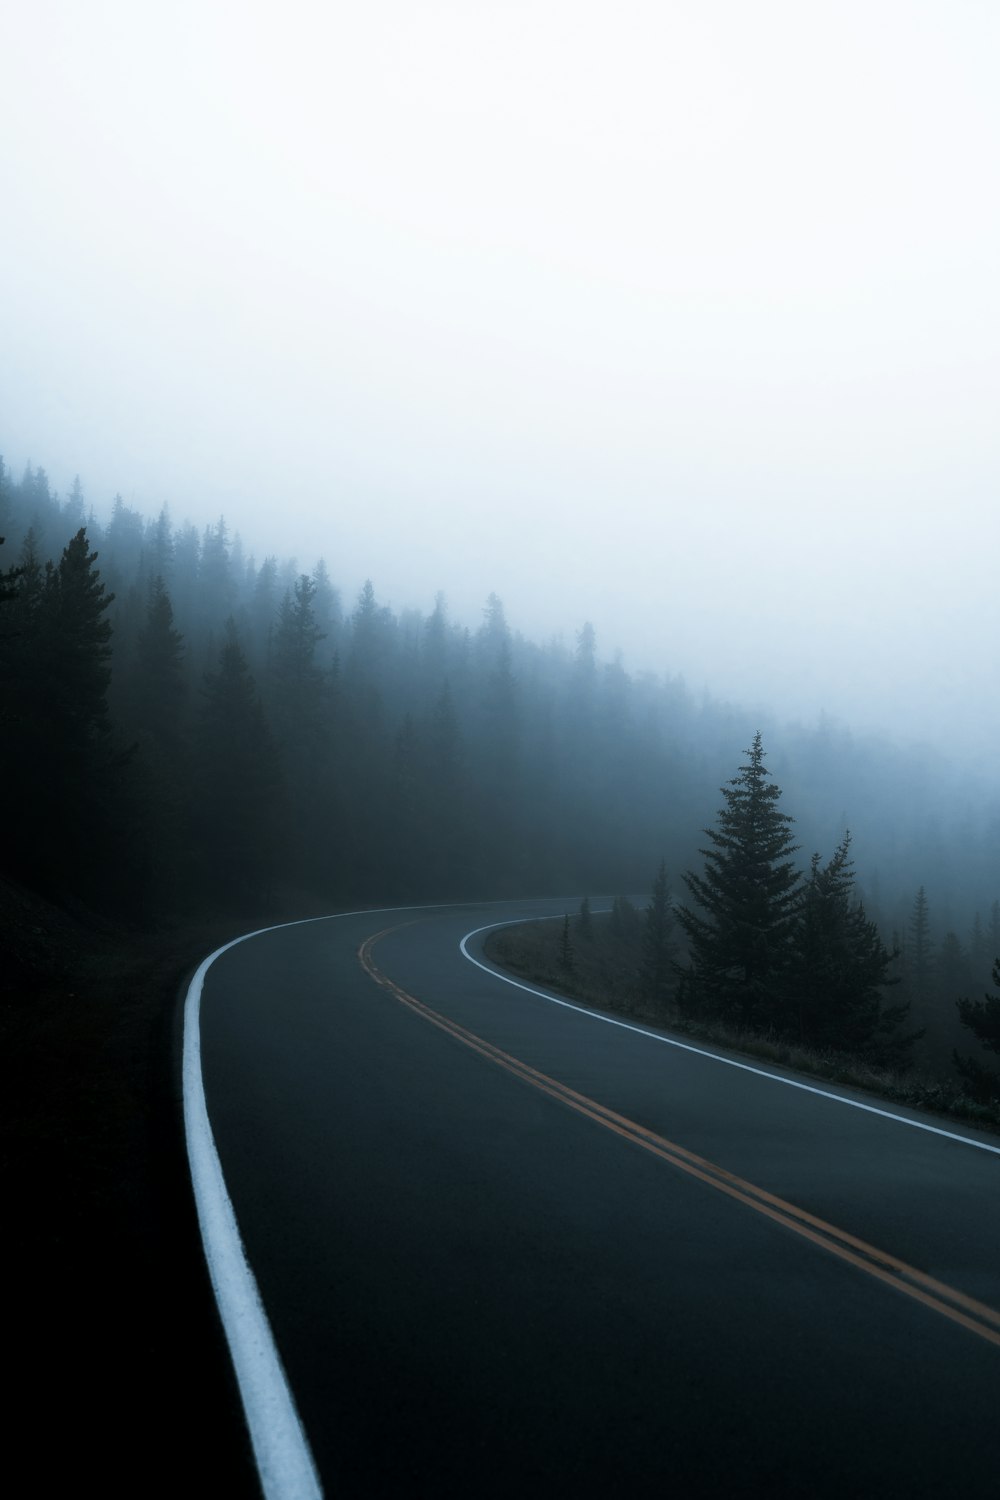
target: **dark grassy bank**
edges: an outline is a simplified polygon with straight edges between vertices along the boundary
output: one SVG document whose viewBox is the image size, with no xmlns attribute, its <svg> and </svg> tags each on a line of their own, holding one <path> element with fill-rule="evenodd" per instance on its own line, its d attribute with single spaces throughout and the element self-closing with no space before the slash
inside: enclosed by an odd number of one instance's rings
<svg viewBox="0 0 1000 1500">
<path fill-rule="evenodd" d="M 592 938 L 581 932 L 579 919 L 571 916 L 568 929 L 562 918 L 503 928 L 489 936 L 485 949 L 491 961 L 524 979 L 550 987 L 588 1006 L 656 1026 L 834 1083 L 866 1091 L 888 1101 L 929 1112 L 947 1119 L 1000 1133 L 1000 1109 L 968 1099 L 954 1081 L 919 1070 L 890 1070 L 844 1052 L 815 1050 L 773 1037 L 680 1019 L 672 1003 L 651 1000 L 641 977 L 639 948 L 635 941 L 610 939 L 607 915 L 591 916 Z"/>
<path fill-rule="evenodd" d="M 32 1494 L 70 1495 L 92 1486 L 105 1496 L 171 1493 L 259 1495 L 242 1416 L 204 1265 L 184 1155 L 177 1052 L 180 1000 L 187 976 L 206 953 L 247 924 L 214 924 L 140 935 L 49 904 L 5 882 L 0 887 L 0 926 L 5 944 L 0 976 L 0 1053 L 2 1057 L 3 1163 L 8 1289 L 14 1307 L 6 1349 L 15 1384 L 13 1432 L 16 1445 L 32 1434 L 26 1456 Z"/>
</svg>

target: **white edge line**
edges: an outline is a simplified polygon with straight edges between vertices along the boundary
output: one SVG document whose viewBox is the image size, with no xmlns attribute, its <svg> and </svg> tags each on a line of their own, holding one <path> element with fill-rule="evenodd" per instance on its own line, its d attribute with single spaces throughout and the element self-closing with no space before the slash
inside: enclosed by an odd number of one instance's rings
<svg viewBox="0 0 1000 1500">
<path fill-rule="evenodd" d="M 308 1443 L 241 1238 L 209 1120 L 201 1067 L 200 1006 L 205 974 L 218 957 L 240 943 L 272 931 L 352 916 L 376 915 L 415 910 L 433 910 L 504 903 L 469 901 L 348 911 L 267 926 L 235 937 L 206 957 L 195 972 L 185 996 L 182 1055 L 182 1088 L 184 1129 L 195 1202 L 210 1279 L 237 1380 L 262 1489 L 267 1500 L 321 1500 L 322 1490 Z"/>
<path fill-rule="evenodd" d="M 183 1097 L 185 1130 L 190 1170 L 206 1262 L 237 1381 L 262 1490 L 268 1500 L 318 1500 L 322 1491 L 311 1453 L 244 1248 L 222 1171 L 208 1115 L 201 1069 L 200 1030 L 200 1000 L 207 968 L 224 952 L 258 933 L 249 933 L 220 947 L 201 963 L 192 980 L 185 1001 L 183 1055 Z"/>
<path fill-rule="evenodd" d="M 442 905 L 381 908 L 339 913 L 269 926 L 241 935 L 215 950 L 200 964 L 191 981 L 185 998 L 182 1057 L 183 1119 L 192 1184 L 208 1270 L 238 1384 L 260 1481 L 266 1500 L 321 1500 L 322 1490 L 313 1459 L 244 1247 L 226 1185 L 208 1115 L 201 1068 L 200 1005 L 205 975 L 215 960 L 234 946 L 267 932 L 345 917 L 402 911 L 441 909 Z"/>
<path fill-rule="evenodd" d="M 528 921 L 555 920 L 555 917 L 531 917 L 485 925 L 467 933 L 458 946 L 466 959 L 492 977 L 555 1005 L 574 1011 L 594 1021 L 618 1027 L 671 1047 L 703 1057 L 788 1087 L 806 1092 L 929 1133 L 1000 1156 L 1000 1147 L 891 1112 L 715 1053 L 674 1039 L 636 1024 L 628 1023 L 547 993 L 516 980 L 473 957 L 466 946 L 469 940 L 481 933 Z"/>
</svg>

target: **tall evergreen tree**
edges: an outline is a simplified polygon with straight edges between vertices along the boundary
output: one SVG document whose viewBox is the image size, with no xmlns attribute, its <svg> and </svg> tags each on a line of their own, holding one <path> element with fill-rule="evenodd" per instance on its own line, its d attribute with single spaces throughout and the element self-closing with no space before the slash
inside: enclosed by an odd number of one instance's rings
<svg viewBox="0 0 1000 1500">
<path fill-rule="evenodd" d="M 13 566 L 0 571 L 0 605 L 8 604 L 16 597 L 17 583 L 23 572 L 23 568 Z M 0 547 L 5 544 L 6 538 L 0 535 Z"/>
<path fill-rule="evenodd" d="M 637 944 L 641 930 L 641 916 L 631 901 L 626 896 L 614 896 L 609 921 L 609 932 L 613 942 L 622 947 Z"/>
<path fill-rule="evenodd" d="M 153 578 L 159 577 L 166 587 L 169 583 L 174 555 L 174 545 L 169 510 L 163 505 L 155 522 L 147 522 L 144 548 L 145 568 L 147 575 Z"/>
<path fill-rule="evenodd" d="M 0 454 L 0 533 L 4 534 L 5 540 L 12 510 L 12 502 L 9 472 L 5 464 L 2 454 Z"/>
<path fill-rule="evenodd" d="M 215 526 L 206 527 L 202 538 L 198 579 L 197 598 L 201 629 L 207 632 L 210 639 L 217 642 L 220 633 L 225 635 L 227 628 L 226 623 L 235 611 L 237 582 L 234 573 L 229 532 L 225 518 L 221 516 Z"/>
<path fill-rule="evenodd" d="M 314 585 L 313 606 L 317 626 L 321 632 L 320 639 L 328 639 L 335 647 L 337 634 L 341 618 L 341 604 L 339 591 L 332 584 L 327 566 L 321 557 L 317 562 L 312 574 L 312 581 Z M 329 645 L 326 649 L 328 657 L 331 649 Z"/>
<path fill-rule="evenodd" d="M 889 971 L 897 954 L 885 948 L 875 923 L 869 921 L 861 904 L 853 900 L 853 862 L 850 856 L 850 836 L 848 832 L 825 867 L 815 853 L 796 915 L 792 963 L 789 976 L 788 1031 L 812 1046 L 829 1047 L 861 1054 L 881 1062 L 896 1061 L 916 1036 L 901 1032 L 910 1008 L 905 1001 L 889 1007 L 885 1002 L 885 989 L 895 982 Z"/>
<path fill-rule="evenodd" d="M 386 877 L 392 883 L 387 887 L 404 895 L 414 895 L 420 891 L 421 881 L 427 879 L 427 857 L 432 838 L 426 792 L 427 782 L 424 744 L 411 715 L 406 713 L 396 735 L 387 810 L 390 814 L 391 830 L 385 832 Z"/>
<path fill-rule="evenodd" d="M 8 851 L 30 874 L 46 866 L 52 883 L 70 886 L 93 875 L 108 858 L 108 840 L 101 835 L 101 822 L 109 815 L 109 785 L 116 758 L 112 751 L 107 701 L 110 678 L 111 626 L 105 614 L 112 602 L 96 568 L 97 554 L 90 551 L 86 530 L 82 527 L 66 546 L 57 566 L 39 567 L 30 544 L 12 605 L 13 648 L 5 655 L 5 687 L 11 720 L 3 751 L 5 784 L 16 789 L 8 825 Z"/>
<path fill-rule="evenodd" d="M 305 700 L 315 697 L 323 676 L 315 661 L 317 645 L 325 634 L 317 622 L 315 604 L 317 585 L 308 575 L 301 574 L 291 591 L 287 591 L 280 607 L 271 650 L 271 669 L 274 679 L 274 690 L 279 699 L 286 701 L 293 712 L 302 707 Z"/>
<path fill-rule="evenodd" d="M 175 627 L 172 605 L 162 577 L 157 574 L 149 586 L 146 616 L 137 638 L 134 665 L 128 698 L 133 726 L 167 752 L 175 749 L 181 728 L 181 712 L 185 694 L 185 684 L 182 665 L 184 650 L 183 638 Z"/>
<path fill-rule="evenodd" d="M 466 749 L 449 683 L 445 681 L 431 709 L 427 734 L 426 782 L 425 796 L 429 822 L 434 831 L 427 854 L 431 889 L 436 893 L 454 894 L 470 887 L 469 863 L 471 838 L 468 816 L 468 791 L 466 781 Z"/>
<path fill-rule="evenodd" d="M 435 597 L 434 609 L 424 623 L 422 653 L 422 673 L 425 692 L 432 693 L 438 692 L 447 675 L 448 622 L 445 595 L 439 591 Z"/>
<path fill-rule="evenodd" d="M 969 955 L 963 947 L 957 933 L 949 929 L 942 938 L 935 957 L 933 989 L 935 996 L 939 994 L 953 996 L 957 993 L 968 993 L 975 983 Z"/>
<path fill-rule="evenodd" d="M 644 914 L 642 949 L 641 981 L 646 994 L 659 1007 L 665 1009 L 669 1002 L 675 978 L 674 960 L 676 949 L 673 939 L 674 920 L 665 859 L 660 864 L 654 883 L 649 903 Z"/>
<path fill-rule="evenodd" d="M 273 555 L 268 555 L 264 560 L 256 574 L 253 584 L 250 610 L 251 626 L 251 649 L 255 663 L 262 668 L 270 669 L 277 608 L 278 567 L 277 560 Z"/>
<path fill-rule="evenodd" d="M 102 551 L 105 570 L 114 589 L 123 595 L 128 586 L 137 580 L 147 525 L 139 512 L 126 505 L 120 494 L 115 496 L 111 519 L 105 530 Z"/>
<path fill-rule="evenodd" d="M 929 991 L 933 962 L 933 949 L 931 934 L 929 904 L 925 889 L 921 884 L 914 900 L 909 925 L 909 940 L 907 954 L 907 987 L 915 1000 L 923 1001 Z"/>
<path fill-rule="evenodd" d="M 978 975 L 986 964 L 988 951 L 986 933 L 979 910 L 975 912 L 969 935 L 969 963 L 974 975 Z"/>
<path fill-rule="evenodd" d="M 1000 1055 L 1000 955 L 993 964 L 992 981 L 998 992 L 995 996 L 987 992 L 982 1000 L 959 999 L 956 1003 L 961 1024 L 968 1028 L 986 1051 Z M 985 1066 L 975 1058 L 960 1056 L 956 1049 L 954 1060 L 971 1093 L 984 1100 L 1000 1099 L 1000 1071 Z"/>
<path fill-rule="evenodd" d="M 115 596 L 107 593 L 95 565 L 98 553 L 90 551 L 86 530 L 81 528 L 66 546 L 57 568 L 48 581 L 48 626 L 53 653 L 50 661 L 49 694 L 66 732 L 81 750 L 107 732 L 107 693 L 110 680 L 111 626 L 105 615 Z"/>
<path fill-rule="evenodd" d="M 185 799 L 191 772 L 186 675 L 183 670 L 184 644 L 180 632 L 174 626 L 171 602 L 162 578 L 158 574 L 149 585 L 145 619 L 138 633 L 124 697 L 129 732 L 136 736 L 136 754 L 128 789 L 133 819 L 146 831 L 137 851 L 151 903 L 159 914 L 174 907 L 186 897 L 189 851 L 184 826 Z"/>
<path fill-rule="evenodd" d="M 682 1003 L 695 1014 L 722 1018 L 744 1026 L 768 1026 L 782 1023 L 800 879 L 791 857 L 798 847 L 791 838 L 792 818 L 778 809 L 781 792 L 765 768 L 761 736 L 758 731 L 737 776 L 721 789 L 726 802 L 718 815 L 718 828 L 705 830 L 712 846 L 701 851 L 705 858 L 704 874 L 687 873 L 684 878 L 698 911 L 682 906 L 677 914 L 688 941 L 690 962 L 682 977 Z"/>
<path fill-rule="evenodd" d="M 254 907 L 270 888 L 277 864 L 277 799 L 279 780 L 277 760 L 266 718 L 232 620 L 228 623 L 217 670 L 206 675 L 202 711 L 198 727 L 191 832 L 202 882 L 222 905 L 240 908 Z"/>
</svg>

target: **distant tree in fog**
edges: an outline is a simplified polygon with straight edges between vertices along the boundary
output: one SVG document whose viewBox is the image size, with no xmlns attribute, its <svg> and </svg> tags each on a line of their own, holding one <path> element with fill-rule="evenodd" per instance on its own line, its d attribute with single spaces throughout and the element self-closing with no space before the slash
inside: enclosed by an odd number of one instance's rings
<svg viewBox="0 0 1000 1500">
<path fill-rule="evenodd" d="M 909 942 L 907 955 L 908 985 L 915 997 L 924 997 L 929 986 L 933 961 L 933 947 L 931 937 L 929 904 L 925 889 L 921 884 L 914 901 L 909 924 Z"/>
<path fill-rule="evenodd" d="M 145 621 L 138 633 L 130 695 L 133 723 L 136 728 L 147 734 L 160 746 L 168 748 L 176 742 L 180 729 L 180 714 L 185 695 L 183 668 L 184 645 L 182 636 L 174 626 L 173 608 L 162 577 L 158 575 L 150 583 Z"/>
<path fill-rule="evenodd" d="M 673 938 L 674 920 L 665 859 L 658 868 L 649 902 L 644 913 L 642 940 L 641 982 L 648 997 L 661 1007 L 665 1007 L 672 993 L 676 977 L 674 963 L 676 948 Z"/>
</svg>

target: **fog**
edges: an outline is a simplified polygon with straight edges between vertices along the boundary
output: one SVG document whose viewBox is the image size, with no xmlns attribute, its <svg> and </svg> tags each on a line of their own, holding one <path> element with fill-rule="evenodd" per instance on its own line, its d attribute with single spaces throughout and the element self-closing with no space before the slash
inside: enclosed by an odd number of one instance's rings
<svg viewBox="0 0 1000 1500">
<path fill-rule="evenodd" d="M 383 602 L 427 607 L 442 588 L 454 617 L 477 623 L 487 593 L 498 592 L 515 627 L 543 639 L 594 622 L 601 652 L 788 716 L 826 713 L 979 758 L 995 753 L 1000 716 L 996 671 L 1000 372 L 999 11 L 982 3 L 795 3 L 333 5 L 36 3 L 3 20 L 0 449 L 15 472 L 30 458 L 64 492 L 79 473 L 90 505 L 105 515 L 116 491 L 139 509 L 207 524 L 223 513 L 251 550 L 325 560 L 348 596 L 370 575 Z"/>
</svg>

